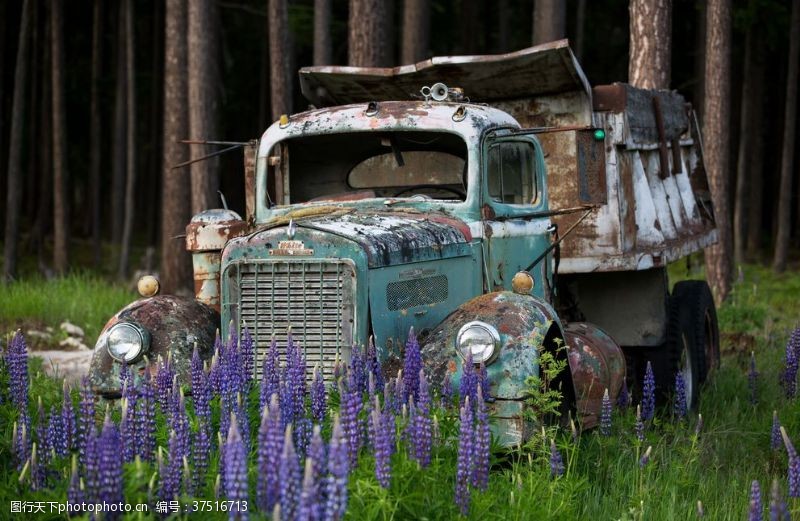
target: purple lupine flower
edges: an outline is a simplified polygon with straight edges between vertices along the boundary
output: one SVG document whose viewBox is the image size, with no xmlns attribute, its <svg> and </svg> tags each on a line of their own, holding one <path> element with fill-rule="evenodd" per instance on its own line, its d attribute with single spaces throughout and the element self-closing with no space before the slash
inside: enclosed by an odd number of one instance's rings
<svg viewBox="0 0 800 521">
<path fill-rule="evenodd" d="M 32 445 L 31 455 L 28 462 L 30 479 L 30 485 L 32 490 L 37 490 L 41 489 L 45 486 L 46 468 L 46 463 L 40 460 L 36 441 Z"/>
<path fill-rule="evenodd" d="M 604 436 L 611 436 L 612 420 L 612 407 L 608 389 L 606 388 L 602 399 L 600 423 L 600 433 Z"/>
<path fill-rule="evenodd" d="M 70 481 L 67 491 L 67 500 L 70 505 L 77 505 L 86 502 L 86 497 L 83 482 L 78 471 L 77 456 L 73 453 L 71 470 Z"/>
<path fill-rule="evenodd" d="M 750 403 L 755 406 L 758 402 L 758 379 L 759 373 L 756 367 L 756 361 L 754 352 L 751 352 L 750 365 L 748 376 L 748 383 L 750 391 Z"/>
<path fill-rule="evenodd" d="M 211 400 L 211 391 L 209 379 L 204 369 L 204 364 L 200 357 L 197 347 L 195 346 L 192 357 L 191 364 L 191 379 L 192 399 L 196 416 L 209 423 L 211 418 L 210 402 Z"/>
<path fill-rule="evenodd" d="M 168 444 L 168 453 L 166 457 L 167 461 L 165 463 L 162 447 L 159 447 L 158 456 L 157 456 L 160 480 L 159 498 L 163 501 L 171 501 L 176 499 L 180 493 L 182 477 L 182 458 L 179 457 L 179 443 L 177 435 L 173 429 L 170 433 Z M 224 457 L 221 453 L 220 458 Z"/>
<path fill-rule="evenodd" d="M 384 407 L 391 409 L 395 415 L 399 414 L 401 409 L 400 403 L 395 388 L 395 379 L 390 378 L 385 384 L 383 389 L 384 397 Z M 370 399 L 370 405 L 374 400 L 374 394 Z"/>
<path fill-rule="evenodd" d="M 133 388 L 134 378 L 126 361 L 124 360 L 120 363 L 119 376 L 120 388 L 122 391 L 122 398 L 128 398 L 130 393 Z"/>
<path fill-rule="evenodd" d="M 153 461 L 155 453 L 155 435 L 156 431 L 155 410 L 156 398 L 152 379 L 147 372 L 138 389 L 137 407 L 134 411 L 135 415 L 135 422 L 136 426 L 135 430 L 137 442 L 136 445 L 136 455 L 140 456 L 143 461 Z"/>
<path fill-rule="evenodd" d="M 395 416 L 400 415 L 403 409 L 405 392 L 404 387 L 404 383 L 403 370 L 401 369 L 397 371 L 397 376 L 394 378 L 393 389 L 395 395 L 392 400 L 393 406 L 393 412 Z"/>
<path fill-rule="evenodd" d="M 470 476 L 472 472 L 474 451 L 473 449 L 474 437 L 473 412 L 470 400 L 469 395 L 465 395 L 464 405 L 460 408 L 460 424 L 458 450 L 456 479 L 454 500 L 462 515 L 467 515 L 469 509 L 470 497 L 470 493 L 468 485 Z"/>
<path fill-rule="evenodd" d="M 169 422 L 169 427 L 174 431 L 176 438 L 176 444 L 174 448 L 170 446 L 170 457 L 182 461 L 184 457 L 189 457 L 190 453 L 190 436 L 188 419 L 186 414 L 184 393 L 181 389 L 177 393 L 173 393 L 172 399 L 174 404 L 171 408 L 172 412 Z"/>
<path fill-rule="evenodd" d="M 284 425 L 287 425 L 303 414 L 303 406 L 306 394 L 306 373 L 305 358 L 299 346 L 295 345 L 290 332 L 287 337 L 286 363 L 284 367 L 280 396 L 281 412 Z"/>
<path fill-rule="evenodd" d="M 276 341 L 273 337 L 267 353 L 262 362 L 262 377 L 260 385 L 260 406 L 259 410 L 263 411 L 264 408 L 268 406 L 272 395 L 280 393 L 280 358 Z"/>
<path fill-rule="evenodd" d="M 450 372 L 447 372 L 444 377 L 441 388 L 440 398 L 441 400 L 441 407 L 446 408 L 453 404 L 453 391 L 452 380 Z"/>
<path fill-rule="evenodd" d="M 490 381 L 488 377 L 488 372 L 487 368 L 484 363 L 479 364 L 477 373 L 478 377 L 478 385 L 482 391 L 483 395 L 485 401 L 489 402 L 493 400 L 490 393 Z"/>
<path fill-rule="evenodd" d="M 47 430 L 48 444 L 50 448 L 54 450 L 56 455 L 60 457 L 66 456 L 69 450 L 68 443 L 62 416 L 56 406 L 52 406 L 50 411 L 49 422 Z"/>
<path fill-rule="evenodd" d="M 28 357 L 27 346 L 21 331 L 17 330 L 12 338 L 9 342 L 5 354 L 5 362 L 9 377 L 9 392 L 12 403 L 18 411 L 28 411 L 28 403 L 29 390 Z"/>
<path fill-rule="evenodd" d="M 341 425 L 338 416 L 334 416 L 332 433 L 328 457 L 328 467 L 329 475 L 325 481 L 326 501 L 323 519 L 327 521 L 341 521 L 344 517 L 347 506 L 348 498 L 349 456 L 348 442 Z"/>
<path fill-rule="evenodd" d="M 349 380 L 350 385 L 347 387 L 340 387 L 341 404 L 340 409 L 342 428 L 347 438 L 349 461 L 352 467 L 357 466 L 358 454 L 362 444 L 361 428 L 359 424 L 359 416 L 362 406 L 361 396 L 356 387 L 352 375 Z"/>
<path fill-rule="evenodd" d="M 31 472 L 31 479 L 36 482 L 39 487 L 43 486 L 45 479 L 45 470 L 49 461 L 51 445 L 48 436 L 48 425 L 45 414 L 41 397 L 38 398 L 38 420 L 36 428 L 36 432 L 37 460 L 36 473 L 32 467 Z M 33 451 L 31 456 L 33 459 Z"/>
<path fill-rule="evenodd" d="M 119 429 L 120 433 L 120 441 L 122 452 L 122 461 L 127 463 L 134 460 L 136 451 L 136 432 L 135 413 L 136 403 L 135 398 L 132 402 L 127 398 L 122 398 L 121 409 L 122 409 Z"/>
<path fill-rule="evenodd" d="M 646 421 L 653 418 L 655 410 L 655 380 L 650 360 L 648 361 L 646 367 L 642 393 L 642 419 Z"/>
<path fill-rule="evenodd" d="M 782 377 L 782 382 L 787 398 L 792 398 L 796 395 L 798 367 L 799 363 L 798 357 L 800 345 L 800 328 L 798 328 L 792 334 L 786 346 L 785 353 L 785 366 Z"/>
<path fill-rule="evenodd" d="M 409 331 L 404 353 L 403 372 L 403 384 L 404 390 L 403 399 L 404 403 L 408 401 L 409 396 L 413 396 L 418 403 L 419 373 L 422 368 L 421 354 L 420 349 L 413 327 Z"/>
<path fill-rule="evenodd" d="M 303 415 L 295 420 L 293 434 L 296 451 L 301 458 L 305 457 L 311 436 L 313 425 L 310 419 Z"/>
<path fill-rule="evenodd" d="M 374 377 L 374 384 L 376 389 L 383 389 L 385 385 L 383 373 L 378 359 L 376 347 L 375 346 L 373 337 L 370 335 L 366 353 L 366 363 L 368 372 Z"/>
<path fill-rule="evenodd" d="M 763 517 L 763 509 L 761 492 L 758 480 L 753 480 L 751 486 L 748 521 L 762 521 Z"/>
<path fill-rule="evenodd" d="M 352 346 L 349 368 L 349 373 L 352 377 L 354 382 L 355 387 L 362 395 L 367 389 L 367 382 L 368 376 L 366 358 L 365 353 L 357 346 Z"/>
<path fill-rule="evenodd" d="M 85 459 L 83 465 L 85 480 L 86 501 L 95 503 L 100 500 L 100 489 L 101 485 L 100 480 L 100 445 L 99 436 L 96 426 L 91 425 L 87 434 L 85 444 Z"/>
<path fill-rule="evenodd" d="M 156 395 L 162 411 L 166 414 L 170 403 L 170 396 L 173 388 L 173 384 L 175 377 L 175 372 L 172 367 L 171 354 L 165 359 L 159 356 L 155 379 Z"/>
<path fill-rule="evenodd" d="M 373 425 L 374 439 L 375 472 L 376 478 L 383 488 L 389 488 L 391 479 L 391 457 L 394 449 L 395 425 L 394 416 L 390 410 L 381 411 L 380 404 L 376 396 L 376 402 L 371 415 L 370 419 Z"/>
<path fill-rule="evenodd" d="M 673 411 L 673 415 L 679 420 L 684 418 L 687 413 L 686 390 L 685 381 L 681 372 L 677 372 L 675 376 Z"/>
<path fill-rule="evenodd" d="M 240 350 L 244 375 L 244 382 L 247 384 L 253 380 L 255 367 L 255 343 L 247 327 L 245 325 L 240 344 Z"/>
<path fill-rule="evenodd" d="M 225 498 L 236 505 L 249 500 L 248 483 L 247 452 L 239 431 L 237 418 L 232 418 L 225 446 L 223 467 L 225 476 Z M 250 518 L 247 510 L 239 511 L 234 509 L 230 513 L 230 519 L 246 520 Z"/>
<path fill-rule="evenodd" d="M 797 453 L 784 427 L 780 427 L 781 435 L 789 457 L 788 468 L 789 497 L 800 497 L 800 458 Z"/>
<path fill-rule="evenodd" d="M 772 450 L 776 451 L 780 449 L 782 445 L 781 432 L 780 433 L 781 425 L 778 417 L 777 410 L 773 410 L 773 419 L 771 433 L 771 446 Z"/>
<path fill-rule="evenodd" d="M 263 409 L 261 422 L 258 434 L 257 461 L 258 477 L 256 495 L 257 506 L 261 511 L 270 512 L 279 501 L 280 493 L 279 477 L 276 471 L 279 467 L 281 455 L 283 451 L 283 441 L 284 437 L 277 394 L 273 394 L 268 406 Z"/>
<path fill-rule="evenodd" d="M 98 440 L 99 464 L 99 500 L 108 503 L 120 503 L 123 499 L 123 488 L 122 461 L 119 432 L 116 426 L 107 414 L 102 431 Z"/>
<path fill-rule="evenodd" d="M 318 519 L 318 514 L 320 507 L 320 500 L 317 479 L 314 470 L 314 460 L 308 457 L 305 461 L 305 466 L 296 517 L 297 521 L 312 521 Z"/>
<path fill-rule="evenodd" d="M 324 421 L 327 408 L 327 400 L 325 383 L 321 372 L 318 367 L 315 367 L 314 372 L 314 378 L 311 387 L 311 411 L 314 422 L 320 424 Z"/>
<path fill-rule="evenodd" d="M 192 455 L 194 469 L 193 484 L 193 489 L 196 494 L 202 494 L 205 483 L 208 470 L 208 464 L 211 451 L 211 425 L 204 419 L 200 418 L 197 431 L 193 435 L 192 447 L 191 451 Z"/>
<path fill-rule="evenodd" d="M 627 382 L 625 378 L 623 380 L 622 387 L 617 399 L 616 404 L 619 409 L 626 409 L 631 403 L 630 394 L 628 389 Z"/>
<path fill-rule="evenodd" d="M 282 453 L 279 466 L 279 479 L 280 497 L 281 515 L 287 519 L 295 519 L 300 496 L 302 475 L 298 457 L 294 449 L 292 438 L 292 424 L 287 426 L 285 433 Z"/>
<path fill-rule="evenodd" d="M 63 391 L 63 401 L 61 413 L 62 417 L 62 422 L 64 426 L 65 437 L 68 449 L 72 449 L 77 448 L 77 435 L 75 418 L 73 408 L 73 404 L 69 389 L 65 380 Z"/>
<path fill-rule="evenodd" d="M 639 461 L 639 464 L 640 468 L 643 468 L 649 463 L 652 451 L 652 446 L 648 446 L 645 452 L 641 457 Z"/>
<path fill-rule="evenodd" d="M 221 372 L 222 374 L 221 359 L 224 348 L 218 331 L 215 340 L 214 349 L 208 373 L 209 386 L 211 387 L 212 394 L 219 394 L 221 391 Z"/>
<path fill-rule="evenodd" d="M 423 469 L 429 465 L 431 458 L 432 434 L 432 423 L 430 414 L 431 406 L 431 401 L 428 384 L 423 370 L 420 370 L 419 401 L 415 406 L 410 416 L 409 424 L 411 431 L 411 455 L 419 464 Z M 414 404 L 413 399 L 409 403 Z"/>
<path fill-rule="evenodd" d="M 466 359 L 462 362 L 462 372 L 459 389 L 462 404 L 466 397 L 469 397 L 471 402 L 474 404 L 477 394 L 477 388 L 479 385 L 478 379 L 479 377 L 472 362 L 472 356 L 471 351 L 468 351 Z"/>
<path fill-rule="evenodd" d="M 13 460 L 17 470 L 21 470 L 30 457 L 31 445 L 31 437 L 29 432 L 27 423 L 29 422 L 22 421 L 20 422 L 14 422 L 12 432 L 12 448 Z"/>
<path fill-rule="evenodd" d="M 316 490 L 315 495 L 317 499 L 315 508 L 311 513 L 311 519 L 321 520 L 324 514 L 325 494 L 325 488 L 324 477 L 327 473 L 327 449 L 321 434 L 321 430 L 319 425 L 314 425 L 313 431 L 307 454 L 307 459 L 313 461 L 313 473 Z"/>
<path fill-rule="evenodd" d="M 636 437 L 639 442 L 644 442 L 644 423 L 642 420 L 641 405 L 637 405 L 635 422 L 634 429 Z"/>
<path fill-rule="evenodd" d="M 550 461 L 551 479 L 564 475 L 565 469 L 561 453 L 556 446 L 555 441 L 551 439 L 550 450 Z"/>
<path fill-rule="evenodd" d="M 779 484 L 777 479 L 773 479 L 771 490 L 769 510 L 770 514 L 770 521 L 790 521 L 791 519 L 786 503 L 782 495 Z"/>
<path fill-rule="evenodd" d="M 488 414 L 483 396 L 483 391 L 481 387 L 478 387 L 478 393 L 476 405 L 474 435 L 472 464 L 473 466 L 470 481 L 471 485 L 483 491 L 487 490 L 490 464 L 490 443 L 491 437 Z"/>
</svg>

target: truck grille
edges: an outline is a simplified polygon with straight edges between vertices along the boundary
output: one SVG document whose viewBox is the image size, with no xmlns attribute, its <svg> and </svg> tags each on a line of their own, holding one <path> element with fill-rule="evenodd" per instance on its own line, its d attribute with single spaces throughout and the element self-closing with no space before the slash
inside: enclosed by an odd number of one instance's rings
<svg viewBox="0 0 800 521">
<path fill-rule="evenodd" d="M 239 324 L 242 330 L 247 326 L 256 343 L 257 375 L 261 374 L 262 362 L 268 351 L 272 336 L 276 339 L 280 348 L 281 356 L 285 356 L 286 333 L 290 325 L 294 341 L 304 349 L 309 374 L 318 363 L 327 381 L 331 381 L 336 357 L 352 346 L 355 321 L 355 271 L 352 263 L 345 260 L 299 260 L 295 261 L 277 261 L 242 263 L 236 276 L 239 289 Z"/>
</svg>

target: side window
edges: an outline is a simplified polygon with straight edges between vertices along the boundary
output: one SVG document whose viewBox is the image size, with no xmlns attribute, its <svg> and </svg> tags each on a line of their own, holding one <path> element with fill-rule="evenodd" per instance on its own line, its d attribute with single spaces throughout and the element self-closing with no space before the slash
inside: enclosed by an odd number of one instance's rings
<svg viewBox="0 0 800 521">
<path fill-rule="evenodd" d="M 490 198 L 495 202 L 507 204 L 536 204 L 538 197 L 537 179 L 535 173 L 535 150 L 532 144 L 524 141 L 508 141 L 494 144 L 489 148 L 488 167 L 488 186 Z"/>
</svg>

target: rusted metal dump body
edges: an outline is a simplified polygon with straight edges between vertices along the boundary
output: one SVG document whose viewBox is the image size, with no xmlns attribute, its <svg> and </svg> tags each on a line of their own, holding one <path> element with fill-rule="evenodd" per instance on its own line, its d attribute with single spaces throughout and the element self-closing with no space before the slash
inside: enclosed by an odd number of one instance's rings
<svg viewBox="0 0 800 521">
<path fill-rule="evenodd" d="M 644 270 L 664 265 L 715 242 L 716 234 L 705 172 L 702 167 L 701 149 L 693 113 L 677 92 L 640 90 L 622 83 L 591 88 L 565 39 L 507 54 L 491 56 L 437 57 L 412 65 L 383 69 L 344 67 L 311 67 L 300 70 L 302 93 L 317 106 L 402 99 L 417 95 L 421 86 L 444 80 L 450 87 L 460 87 L 471 102 L 485 103 L 510 114 L 521 127 L 535 129 L 546 158 L 549 206 L 550 210 L 568 209 L 590 204 L 596 207 L 561 247 L 560 273 Z M 586 168 L 587 158 L 579 156 L 579 141 L 587 136 L 579 129 L 604 129 L 605 157 L 587 159 L 604 162 L 604 169 Z M 576 222 L 580 215 L 573 213 L 552 217 L 562 231 Z M 600 172 L 588 177 L 586 171 Z"/>
</svg>

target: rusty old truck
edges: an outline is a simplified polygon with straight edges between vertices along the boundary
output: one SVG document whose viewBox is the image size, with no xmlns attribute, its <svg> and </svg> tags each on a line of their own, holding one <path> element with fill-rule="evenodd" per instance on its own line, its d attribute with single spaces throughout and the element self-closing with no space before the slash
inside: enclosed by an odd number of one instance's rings
<svg viewBox="0 0 800 521">
<path fill-rule="evenodd" d="M 396 371 L 411 327 L 419 336 L 425 369 L 435 384 L 449 374 L 457 385 L 467 355 L 488 369 L 496 434 L 504 445 L 519 443 L 531 433 L 525 414 L 526 378 L 539 372 L 538 355 L 543 349 L 568 358 L 568 369 L 555 381 L 584 427 L 596 425 L 605 388 L 615 398 L 625 380 L 635 388 L 650 360 L 658 386 L 666 393 L 681 371 L 690 407 L 697 403 L 700 387 L 718 362 L 718 335 L 714 303 L 705 281 L 681 281 L 670 291 L 666 265 L 714 243 L 716 232 L 697 122 L 689 104 L 675 91 L 638 89 L 622 83 L 591 87 L 565 40 L 502 55 L 437 58 L 398 68 L 312 67 L 299 70 L 301 89 L 312 106 L 308 111 L 282 117 L 245 148 L 246 215 L 243 219 L 230 210 L 208 210 L 195 216 L 187 228 L 187 247 L 194 259 L 196 299 L 152 295 L 130 304 L 109 321 L 95 348 L 90 377 L 97 392 L 118 394 L 121 360 L 138 370 L 169 352 L 180 376 L 185 377 L 194 344 L 210 358 L 216 328 L 224 337 L 247 326 L 254 339 L 259 361 L 274 336 L 281 342 L 289 327 L 311 366 L 319 364 L 330 379 L 337 356 L 347 361 L 352 348 L 373 339 L 385 372 Z"/>
</svg>

